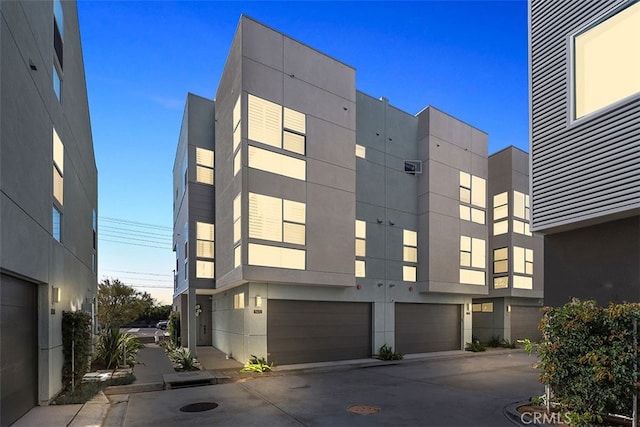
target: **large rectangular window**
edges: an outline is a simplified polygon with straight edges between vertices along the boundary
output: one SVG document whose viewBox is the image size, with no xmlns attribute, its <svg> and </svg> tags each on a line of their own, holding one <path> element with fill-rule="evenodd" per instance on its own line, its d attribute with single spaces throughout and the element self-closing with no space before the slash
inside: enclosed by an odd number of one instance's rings
<svg viewBox="0 0 640 427">
<path fill-rule="evenodd" d="M 640 3 L 634 3 L 614 15 L 573 37 L 574 51 L 573 65 L 574 79 L 574 101 L 575 105 L 574 118 L 579 118 L 615 103 L 640 92 L 640 23 Z"/>
<path fill-rule="evenodd" d="M 59 71 L 58 70 L 56 65 L 54 64 L 52 68 L 53 72 L 53 88 L 57 98 L 58 102 L 61 102 L 61 88 L 62 82 Z"/>
<path fill-rule="evenodd" d="M 513 232 L 530 236 L 532 236 L 529 225 L 530 213 L 530 202 L 529 195 L 514 190 L 513 195 L 514 199 L 513 204 L 513 216 L 520 219 L 513 219 Z"/>
<path fill-rule="evenodd" d="M 249 237 L 258 239 L 302 245 L 305 245 L 305 237 L 306 207 L 305 203 L 299 202 L 253 193 L 249 193 Z"/>
<path fill-rule="evenodd" d="M 460 266 L 465 268 L 460 268 L 460 283 L 478 285 L 485 285 L 486 256 L 485 251 L 485 240 L 466 236 L 460 236 Z"/>
<path fill-rule="evenodd" d="M 508 287 L 508 277 L 507 275 L 509 270 L 508 265 L 508 247 L 494 249 L 493 254 L 493 271 L 494 275 L 496 275 L 493 279 L 494 289 L 502 289 Z"/>
<path fill-rule="evenodd" d="M 302 113 L 266 100 L 250 94 L 248 96 L 248 138 L 251 140 L 296 153 L 298 154 L 305 155 L 306 149 L 306 116 Z"/>
<path fill-rule="evenodd" d="M 287 248 L 262 244 L 248 243 L 248 262 L 250 265 L 281 268 L 303 270 L 306 268 L 306 250 Z"/>
<path fill-rule="evenodd" d="M 248 146 L 248 163 L 249 167 L 272 173 L 281 175 L 300 180 L 306 180 L 306 161 L 270 151 L 253 146 Z"/>
<path fill-rule="evenodd" d="M 53 14 L 54 16 L 53 35 L 55 58 L 58 62 L 60 69 L 63 69 L 63 53 L 64 31 L 64 15 L 61 0 L 53 0 Z"/>
<path fill-rule="evenodd" d="M 202 183 L 213 185 L 214 183 L 214 151 L 206 149 L 200 147 L 196 147 L 196 181 Z"/>
<path fill-rule="evenodd" d="M 403 266 L 403 281 L 415 282 L 417 279 L 417 232 L 412 230 L 404 229 L 403 232 L 403 262 L 405 263 Z"/>
<path fill-rule="evenodd" d="M 486 180 L 482 178 L 460 171 L 459 178 L 460 214 L 460 219 L 475 222 L 481 224 L 485 224 L 486 190 Z"/>
<path fill-rule="evenodd" d="M 241 239 L 241 194 L 239 194 L 234 198 L 233 207 L 233 224 L 234 222 L 233 230 L 234 242 L 239 242 Z"/>
</svg>

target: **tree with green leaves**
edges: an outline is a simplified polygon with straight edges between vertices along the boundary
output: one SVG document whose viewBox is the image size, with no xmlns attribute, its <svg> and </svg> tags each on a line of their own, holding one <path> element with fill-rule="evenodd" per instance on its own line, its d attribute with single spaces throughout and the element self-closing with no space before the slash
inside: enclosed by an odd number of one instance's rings
<svg viewBox="0 0 640 427">
<path fill-rule="evenodd" d="M 117 279 L 104 279 L 98 286 L 98 318 L 101 325 L 107 328 L 114 327 L 118 327 L 134 321 L 144 312 L 147 307 L 147 302 L 142 297 L 141 293 Z M 151 297 L 147 293 L 148 299 Z"/>
</svg>

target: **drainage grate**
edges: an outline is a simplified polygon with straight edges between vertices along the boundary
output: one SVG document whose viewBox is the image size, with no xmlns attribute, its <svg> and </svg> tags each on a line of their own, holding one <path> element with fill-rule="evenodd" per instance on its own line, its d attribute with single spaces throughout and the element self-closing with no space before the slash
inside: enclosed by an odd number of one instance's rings
<svg viewBox="0 0 640 427">
<path fill-rule="evenodd" d="M 369 405 L 352 405 L 346 409 L 348 410 L 346 411 L 353 413 L 361 415 L 369 415 L 378 413 L 381 409 L 378 407 L 373 406 Z"/>
<path fill-rule="evenodd" d="M 218 407 L 218 404 L 214 402 L 199 402 L 197 403 L 189 404 L 184 406 L 180 408 L 180 411 L 185 412 L 202 412 L 214 409 Z"/>
</svg>

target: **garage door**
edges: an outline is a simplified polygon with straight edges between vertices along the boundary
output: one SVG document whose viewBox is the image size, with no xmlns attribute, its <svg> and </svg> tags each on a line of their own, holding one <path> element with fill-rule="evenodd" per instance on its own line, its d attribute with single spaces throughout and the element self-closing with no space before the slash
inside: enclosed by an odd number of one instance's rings
<svg viewBox="0 0 640 427">
<path fill-rule="evenodd" d="M 371 303 L 276 300 L 268 300 L 267 337 L 268 360 L 280 365 L 289 364 L 367 358 L 371 357 Z"/>
<path fill-rule="evenodd" d="M 37 393 L 37 340 L 36 317 L 36 285 L 2 274 L 0 290 L 0 359 L 2 363 L 0 370 L 0 425 L 4 426 L 12 423 L 36 405 Z"/>
<path fill-rule="evenodd" d="M 529 338 L 533 341 L 539 341 L 541 338 L 541 331 L 538 330 L 537 326 L 543 314 L 540 311 L 540 307 L 520 306 L 512 306 L 511 317 L 511 341 L 514 342 L 519 339 Z"/>
<path fill-rule="evenodd" d="M 461 306 L 452 304 L 423 304 L 395 303 L 395 333 L 396 351 L 403 353 L 421 353 L 461 349 Z"/>
</svg>

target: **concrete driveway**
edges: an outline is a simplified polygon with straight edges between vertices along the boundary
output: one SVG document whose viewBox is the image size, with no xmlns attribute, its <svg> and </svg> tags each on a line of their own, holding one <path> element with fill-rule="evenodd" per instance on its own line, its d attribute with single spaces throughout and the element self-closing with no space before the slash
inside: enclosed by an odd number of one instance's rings
<svg viewBox="0 0 640 427">
<path fill-rule="evenodd" d="M 535 360 L 523 352 L 515 350 L 511 352 L 482 353 L 419 361 L 403 362 L 393 365 L 343 368 L 318 372 L 287 372 L 277 376 L 220 385 L 135 394 L 130 395 L 124 426 L 198 426 L 202 425 L 257 426 L 291 425 L 332 426 L 402 425 L 421 426 L 505 426 L 512 425 L 503 412 L 505 405 L 543 393 L 543 389 L 531 367 Z M 219 407 L 203 412 L 181 412 L 180 407 L 198 402 L 215 402 Z M 363 415 L 347 411 L 352 405 L 379 408 L 377 413 Z"/>
</svg>

